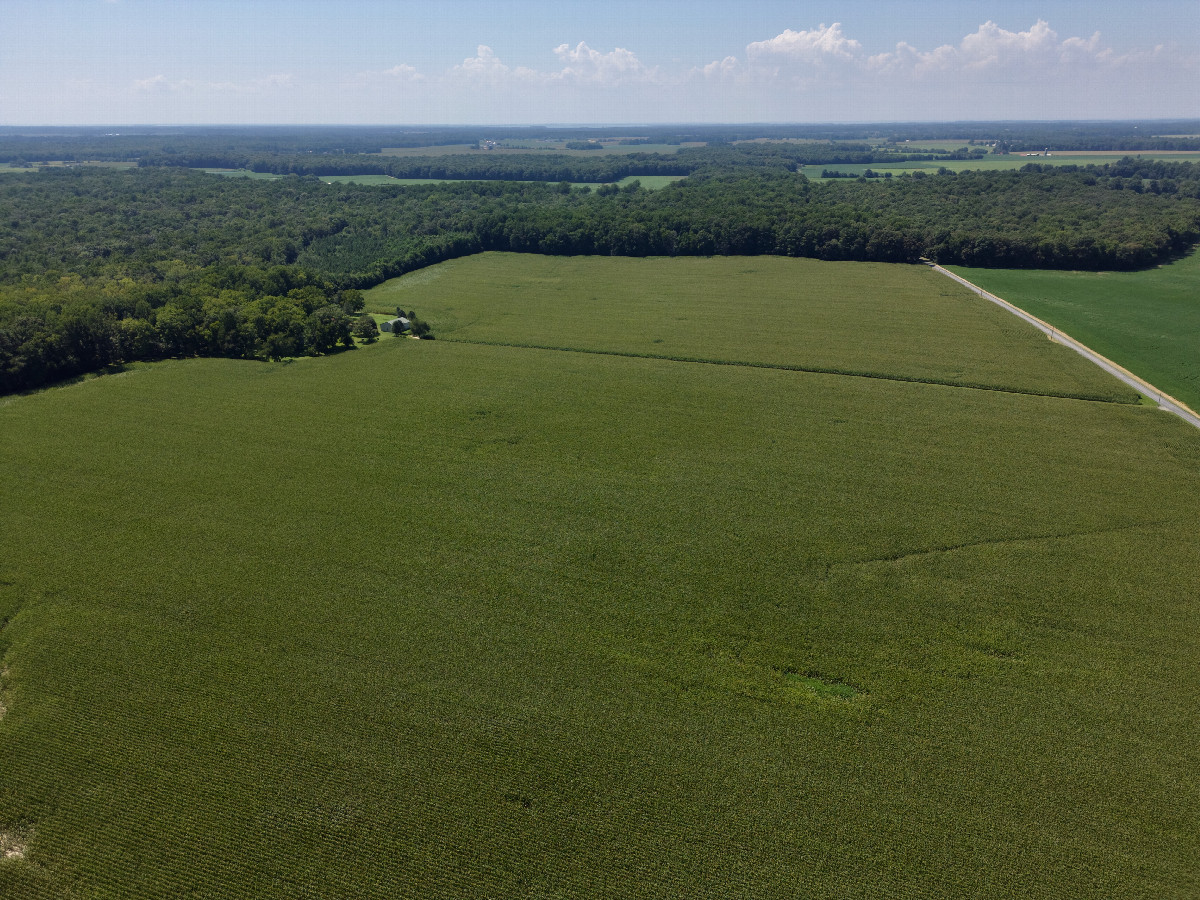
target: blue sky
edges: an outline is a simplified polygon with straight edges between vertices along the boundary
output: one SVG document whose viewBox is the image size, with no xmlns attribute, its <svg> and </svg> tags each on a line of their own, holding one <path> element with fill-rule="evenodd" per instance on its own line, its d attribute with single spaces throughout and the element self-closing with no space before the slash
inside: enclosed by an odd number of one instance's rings
<svg viewBox="0 0 1200 900">
<path fill-rule="evenodd" d="M 679 0 L 552 2 L 521 0 L 414 2 L 403 0 L 240 0 L 0 0 L 0 124 L 411 123 L 447 124 L 929 120 L 934 119 L 1200 117 L 1200 2 L 1163 0 L 1141 2 L 942 2 L 807 2 Z"/>
</svg>

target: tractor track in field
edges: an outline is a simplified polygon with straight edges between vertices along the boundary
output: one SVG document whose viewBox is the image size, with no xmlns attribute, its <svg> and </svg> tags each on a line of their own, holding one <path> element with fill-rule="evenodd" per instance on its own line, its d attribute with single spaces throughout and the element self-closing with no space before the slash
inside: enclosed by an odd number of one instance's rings
<svg viewBox="0 0 1200 900">
<path fill-rule="evenodd" d="M 938 545 L 919 549 L 898 551 L 860 560 L 851 560 L 827 565 L 825 575 L 827 579 L 832 571 L 850 569 L 879 564 L 899 563 L 984 547 L 1000 547 L 1024 544 L 1069 540 L 1075 538 L 1115 534 L 1159 528 L 1182 524 L 1182 520 L 1155 520 L 1121 525 L 998 538 L 984 538 L 953 544 Z"/>
<path fill-rule="evenodd" d="M 924 261 L 930 268 L 964 286 L 984 299 L 988 300 L 1036 327 L 1044 333 L 1053 341 L 1068 347 L 1158 404 L 1159 408 L 1176 415 L 1192 426 L 1200 428 L 1200 415 L 1183 403 L 1138 376 L 1041 319 L 935 263 Z"/>
<path fill-rule="evenodd" d="M 851 370 L 794 364 L 715 359 L 711 358 L 677 356 L 642 352 L 584 348 L 511 342 L 478 340 L 450 337 L 438 338 L 439 342 L 472 345 L 560 352 L 718 366 L 773 370 L 879 380 L 915 384 L 922 384 L 1023 396 L 1033 396 L 1128 406 L 1137 404 L 1103 396 L 1064 392 L 1043 391 L 917 376 L 908 376 L 891 373 Z"/>
</svg>

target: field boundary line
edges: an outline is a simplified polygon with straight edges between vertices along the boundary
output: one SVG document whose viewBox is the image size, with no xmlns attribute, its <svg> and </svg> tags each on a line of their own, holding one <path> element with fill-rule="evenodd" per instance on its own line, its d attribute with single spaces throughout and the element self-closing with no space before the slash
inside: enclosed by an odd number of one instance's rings
<svg viewBox="0 0 1200 900">
<path fill-rule="evenodd" d="M 1195 427 L 1200 428 L 1200 415 L 1185 404 L 1121 366 L 1041 319 L 935 263 L 926 261 L 926 265 L 966 287 L 983 298 L 996 304 L 1041 330 L 1054 342 L 1063 344 L 1130 386 L 1157 402 L 1159 408 L 1174 414 Z"/>
<path fill-rule="evenodd" d="M 629 351 L 594 349 L 496 341 L 475 340 L 451 337 L 438 339 L 444 343 L 450 343 L 574 353 L 708 365 L 763 369 L 891 381 L 900 383 L 923 384 L 1023 396 L 1031 396 L 1128 406 L 1135 403 L 1100 396 L 1041 391 L 938 379 L 885 373 L 867 372 L 793 364 L 714 359 L 710 358 L 676 356 Z"/>
</svg>

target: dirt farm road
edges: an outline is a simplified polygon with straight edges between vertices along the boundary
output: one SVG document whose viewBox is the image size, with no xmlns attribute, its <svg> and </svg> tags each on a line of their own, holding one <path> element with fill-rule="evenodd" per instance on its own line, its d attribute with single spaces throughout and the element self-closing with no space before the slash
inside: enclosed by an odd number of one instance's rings
<svg viewBox="0 0 1200 900">
<path fill-rule="evenodd" d="M 961 284 L 980 296 L 996 304 L 1033 325 L 1046 334 L 1053 340 L 1072 349 L 1158 404 L 1160 408 L 1176 415 L 1195 427 L 1200 428 L 1200 415 L 1179 401 L 1051 325 L 935 263 L 924 261 L 931 269 Z"/>
</svg>

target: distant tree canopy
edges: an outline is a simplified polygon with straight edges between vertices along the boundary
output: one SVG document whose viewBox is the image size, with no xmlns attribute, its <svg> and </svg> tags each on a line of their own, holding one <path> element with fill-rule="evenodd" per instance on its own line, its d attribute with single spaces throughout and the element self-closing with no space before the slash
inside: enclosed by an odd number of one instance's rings
<svg viewBox="0 0 1200 900">
<path fill-rule="evenodd" d="M 405 179 L 494 180 L 588 182 L 609 182 L 636 175 L 667 175 L 718 174 L 754 168 L 791 171 L 808 164 L 892 163 L 965 158 L 959 150 L 935 153 L 873 148 L 865 143 L 824 142 L 800 143 L 755 143 L 684 148 L 675 153 L 591 154 L 585 157 L 548 151 L 496 154 L 448 154 L 432 156 L 390 156 L 359 154 L 331 155 L 178 150 L 148 153 L 138 160 L 141 167 L 225 168 L 245 169 L 264 174 L 335 176 L 358 175 L 382 175 Z M 592 142 L 567 142 L 566 149 L 600 151 L 602 145 Z"/>
<path fill-rule="evenodd" d="M 386 148 L 415 149 L 448 145 L 479 146 L 481 142 L 510 142 L 528 146 L 568 141 L 586 143 L 597 139 L 596 129 L 577 127 L 398 127 L 310 126 L 140 127 L 131 133 L 108 127 L 0 127 L 0 162 L 66 160 L 133 161 L 152 156 L 220 159 L 235 156 L 254 158 L 269 155 L 335 156 L 379 153 Z M 750 140 L 885 143 L 900 148 L 906 142 L 957 140 L 987 146 L 1000 141 L 1013 150 L 1116 150 L 1131 151 L 1200 149 L 1200 120 L 1085 122 L 989 122 L 786 125 L 629 126 L 606 128 L 602 137 L 628 146 L 706 142 L 712 146 Z M 816 164 L 840 161 L 817 159 Z"/>
<path fill-rule="evenodd" d="M 486 250 L 564 254 L 647 255 L 773 254 L 839 260 L 913 261 L 919 257 L 984 266 L 1138 268 L 1181 254 L 1200 238 L 1200 165 L 1125 159 L 1103 166 L 1026 166 L 1017 171 L 811 182 L 793 171 L 801 144 L 711 149 L 704 170 L 659 191 L 609 185 L 594 191 L 563 184 L 495 180 L 410 186 L 329 185 L 301 176 L 272 181 L 219 178 L 168 166 L 119 171 L 88 167 L 0 175 L 0 391 L 22 390 L 124 361 L 195 355 L 265 358 L 324 353 L 353 345 L 352 317 L 362 310 L 361 288 L 442 260 Z M 610 165 L 621 156 L 586 156 L 583 162 Z M 846 154 L 876 152 L 843 146 Z"/>
</svg>

